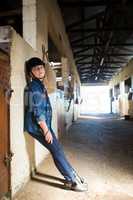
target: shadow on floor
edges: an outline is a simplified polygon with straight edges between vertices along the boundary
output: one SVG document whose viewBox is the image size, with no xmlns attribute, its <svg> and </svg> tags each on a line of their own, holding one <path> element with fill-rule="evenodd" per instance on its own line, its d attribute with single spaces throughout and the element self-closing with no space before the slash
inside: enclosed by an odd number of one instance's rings
<svg viewBox="0 0 133 200">
<path fill-rule="evenodd" d="M 64 182 L 65 184 L 65 180 L 58 177 L 47 174 L 46 174 L 36 171 L 34 175 L 32 175 L 31 179 L 34 181 L 45 184 L 49 186 L 51 186 L 57 188 L 63 189 L 65 190 L 69 190 L 69 189 L 65 187 Z M 58 181 L 62 183 L 64 184 L 60 184 L 55 182 L 48 181 L 51 180 L 53 180 Z M 45 180 L 45 179 L 49 179 L 50 180 Z"/>
<path fill-rule="evenodd" d="M 38 171 L 36 171 L 36 175 L 41 176 L 39 177 L 44 177 L 45 178 L 59 181 L 63 183 L 65 183 L 65 180 L 58 177 L 47 174 L 42 173 Z"/>
</svg>

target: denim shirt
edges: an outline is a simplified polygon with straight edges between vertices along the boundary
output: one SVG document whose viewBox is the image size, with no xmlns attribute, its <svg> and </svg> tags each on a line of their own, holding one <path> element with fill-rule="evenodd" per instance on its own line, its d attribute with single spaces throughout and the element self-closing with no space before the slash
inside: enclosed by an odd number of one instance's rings
<svg viewBox="0 0 133 200">
<path fill-rule="evenodd" d="M 24 105 L 25 109 L 24 120 L 24 131 L 27 131 L 31 133 L 37 133 L 42 130 L 41 129 L 38 123 L 40 121 L 45 121 L 49 129 L 51 129 L 52 112 L 52 108 L 50 102 L 47 92 L 47 91 L 43 83 L 38 79 L 33 79 L 26 87 L 24 91 Z"/>
</svg>

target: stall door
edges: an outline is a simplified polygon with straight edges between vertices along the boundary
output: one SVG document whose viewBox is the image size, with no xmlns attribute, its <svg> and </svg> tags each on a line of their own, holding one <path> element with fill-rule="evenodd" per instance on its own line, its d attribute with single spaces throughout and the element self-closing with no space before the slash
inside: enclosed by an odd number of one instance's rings
<svg viewBox="0 0 133 200">
<path fill-rule="evenodd" d="M 9 103 L 6 96 L 6 93 L 5 88 L 4 90 L 0 84 L 0 200 L 10 199 L 10 163 L 12 155 L 9 150 L 10 150 L 9 139 Z"/>
</svg>

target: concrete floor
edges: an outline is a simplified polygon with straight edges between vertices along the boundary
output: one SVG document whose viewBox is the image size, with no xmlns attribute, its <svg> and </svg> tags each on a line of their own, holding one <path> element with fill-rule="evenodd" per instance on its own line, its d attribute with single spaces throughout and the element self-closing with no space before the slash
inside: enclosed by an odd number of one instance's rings
<svg viewBox="0 0 133 200">
<path fill-rule="evenodd" d="M 89 192 L 83 192 L 83 193 L 71 191 L 63 189 L 62 184 L 60 180 L 56 180 L 55 176 L 62 179 L 62 177 L 59 173 L 55 167 L 50 155 L 39 167 L 38 170 L 38 175 L 31 181 L 25 187 L 14 200 L 82 200 L 133 200 L 133 121 L 126 121 L 118 118 L 114 118 L 110 115 L 100 115 L 94 116 L 82 116 L 75 122 L 73 124 L 66 135 L 64 135 L 62 141 L 64 148 L 66 154 L 70 162 L 77 171 L 87 180 L 89 188 Z"/>
</svg>

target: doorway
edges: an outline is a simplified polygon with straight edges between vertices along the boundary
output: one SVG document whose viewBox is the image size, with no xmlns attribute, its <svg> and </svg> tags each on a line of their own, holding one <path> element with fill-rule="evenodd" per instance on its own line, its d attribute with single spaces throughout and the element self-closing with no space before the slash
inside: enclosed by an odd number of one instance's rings
<svg viewBox="0 0 133 200">
<path fill-rule="evenodd" d="M 80 113 L 83 114 L 103 114 L 110 113 L 110 102 L 109 91 L 109 87 L 107 86 L 82 86 L 81 89 L 81 96 L 83 100 L 81 105 L 80 108 Z"/>
</svg>

